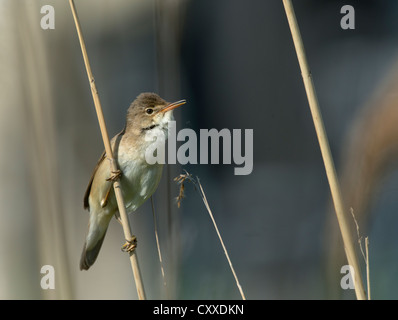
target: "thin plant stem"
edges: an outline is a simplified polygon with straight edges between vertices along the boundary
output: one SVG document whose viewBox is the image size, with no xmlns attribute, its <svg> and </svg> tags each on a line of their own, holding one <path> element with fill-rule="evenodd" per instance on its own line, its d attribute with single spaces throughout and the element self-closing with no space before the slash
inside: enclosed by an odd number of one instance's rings
<svg viewBox="0 0 398 320">
<path fill-rule="evenodd" d="M 366 297 L 363 282 L 359 265 L 352 239 L 348 218 L 345 212 L 339 184 L 327 136 L 319 106 L 318 101 L 311 74 L 307 61 L 303 43 L 291 0 L 283 0 L 284 7 L 292 36 L 298 59 L 311 113 L 316 131 L 331 192 L 337 218 L 341 233 L 348 262 L 353 268 L 355 273 L 354 277 L 355 291 L 357 299 L 365 301 Z"/>
<path fill-rule="evenodd" d="M 205 193 L 201 184 L 197 176 L 195 181 L 187 171 L 185 171 L 185 174 L 181 174 L 173 180 L 176 180 L 180 185 L 180 192 L 177 198 L 177 203 L 179 208 L 181 201 L 184 196 L 184 181 L 187 179 L 193 183 L 195 187 L 198 187 L 199 193 L 212 221 L 225 255 L 229 265 L 232 273 L 234 277 L 239 291 L 243 301 L 247 299 L 246 298 L 232 263 L 225 245 L 222 238 L 208 202 Z"/>
<path fill-rule="evenodd" d="M 69 2 L 72 12 L 78 35 L 82 52 L 85 65 L 97 115 L 107 158 L 110 161 L 111 171 L 114 172 L 118 171 L 117 164 L 113 156 L 112 150 L 105 122 L 99 97 L 94 78 L 92 73 L 80 24 L 75 5 L 73 0 L 69 0 Z M 113 185 L 120 215 L 124 233 L 126 240 L 130 240 L 132 236 L 131 230 L 122 194 L 121 186 L 119 181 L 114 181 Z M 137 257 L 136 250 L 129 253 L 132 268 L 137 291 L 138 297 L 141 300 L 146 299 L 143 283 Z"/>
<path fill-rule="evenodd" d="M 153 217 L 154 223 L 155 238 L 156 240 L 158 254 L 161 270 L 161 271 L 163 282 L 164 287 L 166 287 L 166 282 L 162 256 L 160 248 L 160 244 L 158 234 L 157 222 L 154 205 L 153 196 L 151 196 L 151 204 Z"/>
<path fill-rule="evenodd" d="M 246 300 L 244 293 L 240 284 L 237 276 L 231 261 L 227 250 L 225 246 L 222 238 L 218 228 L 211 210 L 209 205 L 205 194 L 199 179 L 197 179 L 202 197 L 204 203 L 207 209 L 219 239 L 222 246 L 228 262 L 232 273 L 234 277 L 238 288 L 240 293 L 243 300 Z"/>
<path fill-rule="evenodd" d="M 369 258 L 369 239 L 367 236 L 365 239 L 365 243 L 366 261 L 366 266 L 367 284 L 367 296 L 368 300 L 371 300 L 371 296 L 370 279 L 370 275 Z"/>
<path fill-rule="evenodd" d="M 367 287 L 367 299 L 370 300 L 370 283 L 369 262 L 369 250 L 368 245 L 369 247 L 369 241 L 368 237 L 365 237 L 365 253 L 362 246 L 362 241 L 363 237 L 360 235 L 359 226 L 357 221 L 355 217 L 353 208 L 350 208 L 351 213 L 356 226 L 356 228 L 358 240 L 359 247 L 365 263 L 366 267 Z"/>
</svg>

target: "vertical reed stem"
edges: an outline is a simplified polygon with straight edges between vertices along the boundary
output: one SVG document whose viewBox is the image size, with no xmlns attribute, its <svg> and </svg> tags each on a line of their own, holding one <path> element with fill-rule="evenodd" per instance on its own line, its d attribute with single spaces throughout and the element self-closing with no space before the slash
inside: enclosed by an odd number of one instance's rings
<svg viewBox="0 0 398 320">
<path fill-rule="evenodd" d="M 118 170 L 116 161 L 114 159 L 106 126 L 98 93 L 93 75 L 91 69 L 79 20 L 73 0 L 69 0 L 79 39 L 85 65 L 91 89 L 95 107 L 106 152 L 107 159 L 110 161 L 111 171 L 115 172 Z M 126 240 L 130 240 L 132 236 L 131 230 L 122 194 L 121 186 L 119 181 L 115 181 L 113 184 L 124 233 Z M 138 297 L 141 300 L 145 300 L 145 293 L 143 283 L 136 253 L 136 249 L 132 252 L 130 252 L 130 260 L 134 276 Z"/>
<path fill-rule="evenodd" d="M 342 235 L 345 251 L 349 265 L 353 267 L 355 273 L 354 278 L 356 298 L 360 300 L 366 300 L 366 297 L 360 269 L 353 243 L 348 219 L 345 213 L 339 184 L 324 125 L 319 107 L 318 101 L 311 74 L 306 57 L 303 43 L 291 0 L 283 0 L 284 5 L 299 63 L 306 92 L 312 116 L 318 139 L 333 200 L 338 222 Z"/>
<path fill-rule="evenodd" d="M 370 279 L 370 274 L 369 257 L 369 239 L 367 236 L 365 239 L 365 243 L 366 261 L 366 267 L 367 285 L 367 299 L 370 300 L 371 300 L 371 296 Z"/>
</svg>

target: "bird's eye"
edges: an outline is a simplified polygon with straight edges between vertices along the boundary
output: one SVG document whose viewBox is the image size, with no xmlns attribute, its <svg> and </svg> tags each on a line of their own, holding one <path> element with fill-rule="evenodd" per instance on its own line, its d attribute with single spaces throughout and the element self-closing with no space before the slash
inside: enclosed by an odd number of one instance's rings
<svg viewBox="0 0 398 320">
<path fill-rule="evenodd" d="M 153 109 L 152 108 L 148 108 L 147 110 L 146 108 L 146 113 L 149 115 L 153 113 Z"/>
</svg>

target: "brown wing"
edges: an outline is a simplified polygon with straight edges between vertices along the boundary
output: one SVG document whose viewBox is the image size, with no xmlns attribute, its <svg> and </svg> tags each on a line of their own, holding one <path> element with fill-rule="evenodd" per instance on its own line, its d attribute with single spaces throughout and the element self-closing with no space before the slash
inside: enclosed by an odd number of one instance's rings
<svg viewBox="0 0 398 320">
<path fill-rule="evenodd" d="M 89 197 L 91 190 L 92 184 L 95 174 L 102 162 L 106 157 L 106 155 L 105 151 L 104 151 L 101 156 L 97 163 L 95 168 L 94 169 L 92 174 L 88 185 L 84 196 L 84 209 L 89 209 Z"/>
<path fill-rule="evenodd" d="M 94 169 L 88 185 L 84 196 L 84 209 L 89 209 L 89 197 L 91 190 L 92 185 L 95 174 L 101 164 L 106 157 L 106 153 L 104 150 Z M 125 128 L 113 138 L 110 145 L 114 144 L 112 142 L 115 141 L 118 149 L 118 143 L 119 145 L 121 139 L 118 137 L 121 137 L 125 132 Z M 102 208 L 106 206 L 108 197 L 109 197 L 111 188 L 112 188 L 112 184 L 110 184 L 110 187 L 108 191 L 105 196 L 104 203 L 102 204 Z"/>
</svg>

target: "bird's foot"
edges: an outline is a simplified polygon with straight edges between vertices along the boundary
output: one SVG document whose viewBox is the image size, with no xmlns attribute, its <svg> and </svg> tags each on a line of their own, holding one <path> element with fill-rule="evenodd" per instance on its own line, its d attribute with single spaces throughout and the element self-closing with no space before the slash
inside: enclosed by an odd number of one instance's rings
<svg viewBox="0 0 398 320">
<path fill-rule="evenodd" d="M 134 251 L 137 246 L 137 238 L 133 235 L 130 240 L 126 240 L 126 242 L 121 248 L 122 251 L 125 252 L 129 252 L 129 253 Z"/>
<path fill-rule="evenodd" d="M 122 171 L 118 169 L 119 170 L 113 171 L 112 172 L 112 173 L 110 177 L 106 179 L 106 181 L 110 181 L 114 182 L 118 180 L 119 180 L 122 175 Z"/>
</svg>

